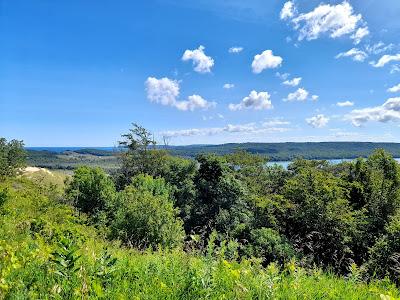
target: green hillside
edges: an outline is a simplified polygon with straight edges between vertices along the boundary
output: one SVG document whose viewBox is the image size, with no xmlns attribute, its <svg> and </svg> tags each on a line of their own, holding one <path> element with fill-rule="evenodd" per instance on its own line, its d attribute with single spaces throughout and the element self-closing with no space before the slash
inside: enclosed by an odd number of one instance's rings
<svg viewBox="0 0 400 300">
<path fill-rule="evenodd" d="M 366 158 L 335 164 L 320 160 L 295 159 L 287 168 L 266 164 L 266 156 L 239 150 L 226 155 L 202 154 L 193 159 L 182 158 L 153 147 L 151 136 L 146 129 L 136 124 L 129 135 L 124 135 L 126 151 L 120 153 L 118 166 L 110 173 L 99 167 L 84 164 L 84 160 L 72 170 L 56 171 L 26 165 L 26 154 L 21 141 L 0 139 L 0 299 L 304 299 L 400 299 L 400 164 L 387 152 L 380 148 Z"/>
<path fill-rule="evenodd" d="M 98 230 L 91 226 L 86 226 L 87 218 L 76 211 L 73 207 L 59 202 L 59 197 L 43 186 L 38 186 L 26 179 L 13 179 L 0 183 L 0 191 L 6 191 L 6 200 L 2 195 L 0 230 L 0 299 L 145 299 L 396 299 L 400 294 L 394 285 L 384 281 L 374 281 L 367 284 L 360 281 L 357 269 L 346 279 L 324 272 L 317 268 L 308 270 L 297 265 L 295 261 L 287 263 L 283 269 L 273 263 L 264 268 L 257 259 L 230 260 L 226 248 L 215 248 L 209 247 L 205 256 L 195 252 L 185 252 L 179 249 L 172 250 L 142 251 L 122 247 L 115 243 L 106 241 Z"/>
</svg>

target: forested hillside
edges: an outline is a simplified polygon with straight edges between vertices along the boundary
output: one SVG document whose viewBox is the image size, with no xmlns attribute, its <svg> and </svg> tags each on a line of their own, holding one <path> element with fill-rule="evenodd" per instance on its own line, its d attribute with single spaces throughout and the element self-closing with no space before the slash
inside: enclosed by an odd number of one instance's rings
<svg viewBox="0 0 400 300">
<path fill-rule="evenodd" d="M 238 151 L 243 151 L 264 156 L 270 161 L 290 161 L 297 158 L 312 159 L 352 159 L 360 157 L 367 157 L 373 153 L 376 149 L 383 149 L 396 158 L 400 158 L 400 144 L 396 143 L 372 143 L 350 142 L 328 142 L 326 143 L 239 143 L 216 145 L 199 145 L 177 146 L 154 145 L 153 147 L 159 150 L 167 150 L 171 155 L 176 156 L 195 159 L 199 154 L 211 154 L 224 155 L 231 154 Z M 72 170 L 82 164 L 94 166 L 99 166 L 109 171 L 118 168 L 118 155 L 126 149 L 120 148 L 100 149 L 88 148 L 54 151 L 51 147 L 46 150 L 35 148 L 28 148 L 28 161 L 30 165 L 55 169 L 63 169 Z"/>
<path fill-rule="evenodd" d="M 287 170 L 277 166 L 267 166 L 265 156 L 239 151 L 224 155 L 206 154 L 198 155 L 195 160 L 170 155 L 167 151 L 153 148 L 153 136 L 145 129 L 136 125 L 123 138 L 121 145 L 126 149 L 119 157 L 119 168 L 107 173 L 99 167 L 83 166 L 76 168 L 71 176 L 64 175 L 64 182 L 55 179 L 55 175 L 46 171 L 38 177 L 24 171 L 26 154 L 22 142 L 0 139 L 0 299 L 46 298 L 67 299 L 85 298 L 104 299 L 399 299 L 400 293 L 398 289 L 400 266 L 400 167 L 390 154 L 379 149 L 367 158 L 335 165 L 323 161 L 295 160 Z"/>
<path fill-rule="evenodd" d="M 356 142 L 317 142 L 301 143 L 292 142 L 288 143 L 232 143 L 217 145 L 200 145 L 178 146 L 170 146 L 166 148 L 173 154 L 186 157 L 194 157 L 202 153 L 213 153 L 219 155 L 223 155 L 230 154 L 236 151 L 240 150 L 255 154 L 266 155 L 272 161 L 288 161 L 296 158 L 313 159 L 352 159 L 360 157 L 366 157 L 370 155 L 377 149 L 383 149 L 391 154 L 395 157 L 400 157 L 400 144 L 396 143 L 378 143 Z"/>
</svg>

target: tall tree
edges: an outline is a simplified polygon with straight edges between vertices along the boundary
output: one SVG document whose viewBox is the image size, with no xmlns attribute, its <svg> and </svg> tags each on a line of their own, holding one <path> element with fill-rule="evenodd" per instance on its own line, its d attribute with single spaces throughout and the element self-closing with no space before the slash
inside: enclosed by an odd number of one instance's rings
<svg viewBox="0 0 400 300">
<path fill-rule="evenodd" d="M 5 138 L 0 138 L 0 178 L 16 175 L 26 164 L 26 152 L 24 149 L 24 142 L 16 140 L 12 140 L 8 142 Z"/>
<path fill-rule="evenodd" d="M 122 135 L 123 140 L 119 142 L 120 146 L 127 150 L 121 153 L 121 168 L 116 177 L 117 188 L 121 190 L 130 183 L 133 177 L 139 174 L 147 174 L 153 176 L 157 176 L 160 170 L 165 164 L 165 160 L 167 155 L 167 151 L 157 150 L 156 147 L 156 143 L 153 136 L 150 131 L 135 123 L 128 133 Z"/>
</svg>

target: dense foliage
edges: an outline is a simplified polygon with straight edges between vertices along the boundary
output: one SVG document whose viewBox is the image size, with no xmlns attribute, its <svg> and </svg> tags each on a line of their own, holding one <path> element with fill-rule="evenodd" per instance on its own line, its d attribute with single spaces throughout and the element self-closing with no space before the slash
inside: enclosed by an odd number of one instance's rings
<svg viewBox="0 0 400 300">
<path fill-rule="evenodd" d="M 398 297 L 398 291 L 389 283 L 400 284 L 400 165 L 385 150 L 376 150 L 370 157 L 336 165 L 323 161 L 296 160 L 287 168 L 266 165 L 266 157 L 241 151 L 226 155 L 202 154 L 194 160 L 171 156 L 167 151 L 155 149 L 152 135 L 142 127 L 135 125 L 121 144 L 127 148 L 120 153 L 121 169 L 108 174 L 100 168 L 84 166 L 77 168 L 72 176 L 67 176 L 64 189 L 33 179 L 13 179 L 13 174 L 3 178 L 0 187 L 1 242 L 0 289 L 4 295 L 17 296 L 32 293 L 33 298 L 50 293 L 55 297 L 65 298 L 93 296 L 109 298 L 135 296 L 134 291 L 140 294 L 139 298 L 201 299 L 216 298 L 257 299 L 318 298 L 369 299 Z M 36 274 L 30 282 L 27 277 L 32 271 Z M 51 274 L 48 283 L 44 279 L 46 273 Z"/>
<path fill-rule="evenodd" d="M 330 272 L 324 272 L 317 268 L 304 268 L 293 260 L 282 266 L 272 263 L 264 267 L 255 259 L 229 259 L 229 245 L 217 247 L 210 240 L 204 255 L 196 251 L 186 252 L 180 249 L 149 251 L 141 251 L 121 247 L 104 239 L 94 227 L 86 225 L 86 218 L 79 214 L 69 205 L 61 204 L 53 198 L 51 191 L 44 186 L 39 186 L 26 179 L 9 179 L 0 183 L 0 191 L 6 191 L 0 207 L 0 299 L 197 299 L 375 299 L 397 299 L 400 295 L 396 287 L 387 280 L 365 283 L 361 281 L 359 269 L 353 268 L 345 279 Z M 281 248 L 275 246 L 281 243 L 272 231 L 267 230 L 262 233 L 255 233 L 260 240 L 254 247 L 261 250 L 275 248 L 278 255 Z"/>
<path fill-rule="evenodd" d="M 0 138 L 0 178 L 3 177 L 12 176 L 16 174 L 25 165 L 26 153 L 24 149 L 24 145 L 22 141 L 12 140 L 8 142 L 5 138 Z"/>
</svg>

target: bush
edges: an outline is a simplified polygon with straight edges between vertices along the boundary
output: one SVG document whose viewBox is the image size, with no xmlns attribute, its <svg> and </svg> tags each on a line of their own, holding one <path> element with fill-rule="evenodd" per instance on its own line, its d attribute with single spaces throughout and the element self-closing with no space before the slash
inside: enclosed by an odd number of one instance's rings
<svg viewBox="0 0 400 300">
<path fill-rule="evenodd" d="M 116 193 L 114 185 L 112 181 L 106 173 L 102 169 L 83 166 L 75 170 L 72 180 L 68 185 L 66 189 L 66 198 L 71 201 L 73 205 L 81 211 L 90 215 L 94 215 L 104 210 L 111 205 Z"/>
<path fill-rule="evenodd" d="M 125 244 L 141 248 L 145 248 L 150 247 L 155 248 L 159 245 L 163 247 L 170 248 L 180 246 L 184 238 L 183 223 L 177 216 L 179 212 L 173 207 L 173 202 L 170 198 L 168 187 L 165 184 L 163 179 L 154 179 L 150 176 L 146 175 L 139 175 L 134 177 L 131 184 L 118 194 L 116 209 L 111 225 L 113 237 L 121 239 Z"/>
<path fill-rule="evenodd" d="M 267 265 L 272 262 L 278 262 L 282 264 L 295 256 L 295 252 L 293 247 L 286 238 L 282 236 L 276 231 L 270 228 L 261 228 L 252 230 L 250 234 L 250 240 L 248 245 L 245 249 L 246 254 L 251 257 L 255 257 L 262 258 L 265 265 Z"/>
</svg>

